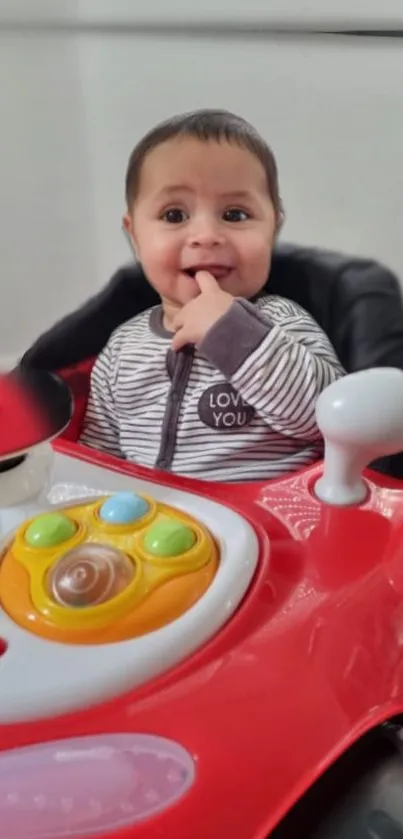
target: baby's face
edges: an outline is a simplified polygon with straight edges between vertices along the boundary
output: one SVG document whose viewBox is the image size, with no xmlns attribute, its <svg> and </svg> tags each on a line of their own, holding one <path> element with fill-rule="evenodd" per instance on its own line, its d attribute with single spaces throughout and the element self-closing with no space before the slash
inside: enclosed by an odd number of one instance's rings
<svg viewBox="0 0 403 839">
<path fill-rule="evenodd" d="M 268 192 L 265 171 L 259 160 L 249 151 L 226 142 L 202 142 L 192 138 L 178 138 L 163 143 L 148 154 L 143 165 L 138 194 L 132 212 L 125 217 L 124 222 L 146 275 L 159 294 L 166 309 L 173 313 L 200 293 L 194 277 L 197 270 L 204 269 L 212 273 L 223 289 L 234 296 L 250 298 L 260 291 L 267 279 L 277 224 L 276 214 Z"/>
</svg>

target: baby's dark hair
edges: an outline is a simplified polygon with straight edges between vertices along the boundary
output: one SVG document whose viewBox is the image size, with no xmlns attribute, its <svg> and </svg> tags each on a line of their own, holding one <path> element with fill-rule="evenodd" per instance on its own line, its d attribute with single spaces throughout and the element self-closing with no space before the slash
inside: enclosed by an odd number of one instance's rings
<svg viewBox="0 0 403 839">
<path fill-rule="evenodd" d="M 274 155 L 269 147 L 254 127 L 244 119 L 226 110 L 205 109 L 175 116 L 159 124 L 145 135 L 136 146 L 130 156 L 126 174 L 126 197 L 127 205 L 130 211 L 138 193 L 141 171 L 145 158 L 154 148 L 171 139 L 178 137 L 191 137 L 204 142 L 213 141 L 220 142 L 225 141 L 239 146 L 248 150 L 259 159 L 265 170 L 269 195 L 273 203 L 278 221 L 282 216 L 282 206 L 279 192 L 277 167 Z"/>
</svg>

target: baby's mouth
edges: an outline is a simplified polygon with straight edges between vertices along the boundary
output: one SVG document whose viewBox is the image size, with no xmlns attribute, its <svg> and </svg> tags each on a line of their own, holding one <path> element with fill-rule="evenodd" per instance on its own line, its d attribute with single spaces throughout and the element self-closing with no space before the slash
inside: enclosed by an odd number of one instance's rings
<svg viewBox="0 0 403 839">
<path fill-rule="evenodd" d="M 218 281 L 225 279 L 233 270 L 233 268 L 228 266 L 213 265 L 205 266 L 196 266 L 191 268 L 185 269 L 183 273 L 193 279 L 196 277 L 196 274 L 203 271 L 209 273 Z"/>
</svg>

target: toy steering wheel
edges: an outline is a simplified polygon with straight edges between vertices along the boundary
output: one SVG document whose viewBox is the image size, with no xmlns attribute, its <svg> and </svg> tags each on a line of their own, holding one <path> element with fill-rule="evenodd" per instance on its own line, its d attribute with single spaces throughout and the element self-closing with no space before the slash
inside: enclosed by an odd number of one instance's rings
<svg viewBox="0 0 403 839">
<path fill-rule="evenodd" d="M 0 463 L 23 456 L 31 449 L 40 444 L 51 440 L 60 434 L 68 424 L 71 418 L 73 409 L 73 400 L 69 389 L 65 383 L 55 375 L 43 371 L 17 370 L 0 377 Z"/>
</svg>

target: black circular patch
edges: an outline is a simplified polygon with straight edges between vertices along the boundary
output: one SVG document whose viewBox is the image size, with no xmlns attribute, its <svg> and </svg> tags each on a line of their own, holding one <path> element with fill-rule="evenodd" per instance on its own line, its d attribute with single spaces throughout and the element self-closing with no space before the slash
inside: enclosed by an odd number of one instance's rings
<svg viewBox="0 0 403 839">
<path fill-rule="evenodd" d="M 206 425 L 214 429 L 222 431 L 231 431 L 235 429 L 240 429 L 250 424 L 255 415 L 254 408 L 244 401 L 241 396 L 232 385 L 227 382 L 223 382 L 212 386 L 204 392 L 199 401 L 198 409 L 200 420 Z"/>
</svg>

